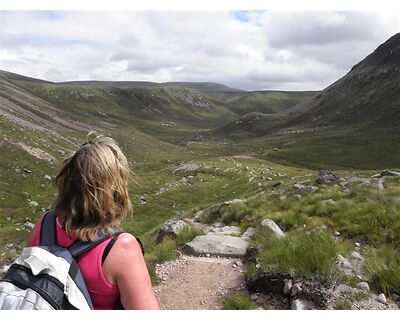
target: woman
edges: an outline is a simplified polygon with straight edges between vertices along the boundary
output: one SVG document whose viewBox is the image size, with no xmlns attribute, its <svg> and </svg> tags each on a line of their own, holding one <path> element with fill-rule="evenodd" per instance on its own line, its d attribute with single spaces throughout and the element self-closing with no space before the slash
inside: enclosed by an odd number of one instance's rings
<svg viewBox="0 0 400 320">
<path fill-rule="evenodd" d="M 77 261 L 84 278 L 95 309 L 113 309 L 117 301 L 121 302 L 124 309 L 160 309 L 152 289 L 150 277 L 144 259 L 140 242 L 132 234 L 124 233 L 112 238 L 114 228 L 119 228 L 124 217 L 131 209 L 127 186 L 129 174 L 129 169 L 127 159 L 112 138 L 100 136 L 81 146 L 72 157 L 66 159 L 64 164 L 54 181 L 57 192 L 52 208 L 57 217 L 57 241 L 59 246 L 68 247 L 77 240 L 88 241 L 94 241 L 98 232 L 106 233 L 110 238 L 83 254 L 77 257 Z M 39 245 L 41 221 L 35 227 L 29 241 L 29 246 L 35 246 Z"/>
</svg>

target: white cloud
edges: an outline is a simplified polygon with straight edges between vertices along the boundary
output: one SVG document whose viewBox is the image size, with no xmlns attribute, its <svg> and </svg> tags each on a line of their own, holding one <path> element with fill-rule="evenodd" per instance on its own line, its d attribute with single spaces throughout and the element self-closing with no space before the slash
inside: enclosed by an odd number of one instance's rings
<svg viewBox="0 0 400 320">
<path fill-rule="evenodd" d="M 143 80 L 160 82 L 167 81 L 213 81 L 244 89 L 314 90 L 323 88 L 341 77 L 355 64 L 388 38 L 399 30 L 400 18 L 394 14 L 379 12 L 258 12 L 234 13 L 227 11 L 206 12 L 136 11 L 117 12 L 113 11 L 84 12 L 66 11 L 53 13 L 45 12 L 4 12 L 0 13 L 0 69 L 53 81 L 62 81 L 92 79 L 101 80 Z"/>
</svg>

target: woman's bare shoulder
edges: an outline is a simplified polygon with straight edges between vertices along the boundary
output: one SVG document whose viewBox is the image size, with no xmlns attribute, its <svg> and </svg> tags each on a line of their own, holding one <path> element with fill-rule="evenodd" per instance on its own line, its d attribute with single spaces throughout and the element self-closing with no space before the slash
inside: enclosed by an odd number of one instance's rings
<svg viewBox="0 0 400 320">
<path fill-rule="evenodd" d="M 142 249 L 140 244 L 136 237 L 129 233 L 125 233 L 120 234 L 117 239 L 114 245 L 114 246 L 116 250 L 114 251 L 120 251 L 122 255 L 123 254 L 135 255 L 138 254 L 142 255 Z"/>
</svg>

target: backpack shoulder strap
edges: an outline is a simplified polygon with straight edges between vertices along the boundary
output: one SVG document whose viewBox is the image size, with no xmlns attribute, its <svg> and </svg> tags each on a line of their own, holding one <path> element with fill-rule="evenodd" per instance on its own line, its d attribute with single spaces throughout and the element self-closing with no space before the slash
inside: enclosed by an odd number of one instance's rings
<svg viewBox="0 0 400 320">
<path fill-rule="evenodd" d="M 39 245 L 42 246 L 52 246 L 57 244 L 56 222 L 56 215 L 50 210 L 48 210 L 45 214 L 41 222 L 40 239 Z"/>
<path fill-rule="evenodd" d="M 90 241 L 86 242 L 82 241 L 79 240 L 73 243 L 68 249 L 73 257 L 75 258 L 80 255 L 86 252 L 95 247 L 106 240 L 110 238 L 110 236 L 106 235 L 101 232 L 99 232 L 96 240 L 92 242 Z M 112 237 L 120 234 L 124 232 L 121 230 L 115 230 L 112 236 Z"/>
</svg>

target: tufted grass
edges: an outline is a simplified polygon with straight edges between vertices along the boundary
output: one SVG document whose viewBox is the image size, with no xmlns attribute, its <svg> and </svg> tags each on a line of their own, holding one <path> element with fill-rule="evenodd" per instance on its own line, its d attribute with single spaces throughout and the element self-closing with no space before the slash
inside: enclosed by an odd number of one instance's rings
<svg viewBox="0 0 400 320">
<path fill-rule="evenodd" d="M 335 244 L 331 237 L 323 232 L 315 232 L 308 234 L 297 232 L 288 233 L 284 238 L 279 239 L 268 233 L 261 235 L 262 251 L 259 256 L 261 267 L 264 271 L 269 271 L 288 272 L 293 273 L 298 276 L 312 277 L 316 277 L 324 280 L 329 281 L 335 273 L 335 263 L 337 251 Z"/>
<path fill-rule="evenodd" d="M 225 298 L 223 302 L 223 310 L 247 310 L 256 309 L 257 307 L 255 303 L 253 302 L 248 294 L 241 292 L 239 292 Z"/>
</svg>

